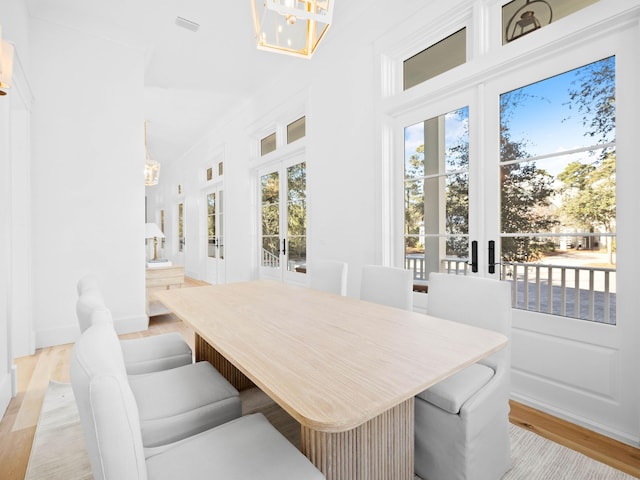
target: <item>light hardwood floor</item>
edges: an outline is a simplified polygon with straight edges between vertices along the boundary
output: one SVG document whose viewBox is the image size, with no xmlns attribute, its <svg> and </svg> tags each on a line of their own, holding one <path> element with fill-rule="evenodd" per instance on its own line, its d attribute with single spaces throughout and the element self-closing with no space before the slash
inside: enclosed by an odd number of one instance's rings
<svg viewBox="0 0 640 480">
<path fill-rule="evenodd" d="M 37 350 L 34 355 L 16 359 L 18 374 L 18 395 L 11 401 L 6 413 L 0 422 L 0 480 L 23 480 L 25 475 L 39 414 L 49 381 L 69 382 L 69 358 L 72 345 L 62 345 Z M 632 475 L 640 479 L 640 450 L 543 413 L 516 402 L 511 402 L 511 422 L 516 424 Z M 122 338 L 129 338 L 160 334 L 177 330 L 193 348 L 193 331 L 171 315 L 152 317 L 148 331 L 122 336 Z M 187 285 L 196 285 L 200 282 L 188 281 Z"/>
</svg>

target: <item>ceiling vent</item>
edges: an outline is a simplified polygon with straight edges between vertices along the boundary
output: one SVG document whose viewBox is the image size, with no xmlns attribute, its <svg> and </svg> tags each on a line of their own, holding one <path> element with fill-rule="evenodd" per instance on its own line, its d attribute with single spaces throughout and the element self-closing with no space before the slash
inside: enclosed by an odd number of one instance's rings
<svg viewBox="0 0 640 480">
<path fill-rule="evenodd" d="M 175 21 L 176 25 L 191 31 L 193 32 L 197 32 L 200 27 L 200 25 L 199 24 L 179 16 L 177 16 Z"/>
</svg>

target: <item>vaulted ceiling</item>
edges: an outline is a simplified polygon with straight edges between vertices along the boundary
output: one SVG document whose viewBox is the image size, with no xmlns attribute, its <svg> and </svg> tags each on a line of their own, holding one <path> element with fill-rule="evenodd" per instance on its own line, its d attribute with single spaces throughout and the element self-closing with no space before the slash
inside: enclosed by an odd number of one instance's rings
<svg viewBox="0 0 640 480">
<path fill-rule="evenodd" d="M 111 0 L 107 2 L 92 0 L 27 0 L 31 16 L 50 21 L 141 49 L 145 59 L 144 101 L 147 124 L 147 143 L 155 158 L 162 163 L 178 158 L 213 125 L 219 117 L 262 85 L 270 72 L 301 68 L 308 60 L 256 50 L 254 37 L 251 0 L 214 1 L 210 0 Z M 194 32 L 177 25 L 177 16 L 199 24 L 198 32 Z M 340 14 L 353 0 L 344 0 L 335 4 L 334 21 Z M 324 42 L 331 41 L 331 30 Z"/>
</svg>

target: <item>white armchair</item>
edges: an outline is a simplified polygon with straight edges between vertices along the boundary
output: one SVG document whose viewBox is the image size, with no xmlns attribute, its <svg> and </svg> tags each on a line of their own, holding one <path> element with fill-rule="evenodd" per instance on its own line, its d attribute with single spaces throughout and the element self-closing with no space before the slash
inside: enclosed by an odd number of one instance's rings
<svg viewBox="0 0 640 480">
<path fill-rule="evenodd" d="M 193 363 L 193 357 L 192 350 L 179 333 L 172 332 L 153 336 L 121 340 L 121 346 L 127 371 L 130 375 L 147 373 L 175 368 Z M 102 294 L 91 276 L 85 276 L 78 284 L 78 291 L 82 291 L 76 303 L 76 311 L 81 333 L 85 331 L 91 324 L 93 310 L 106 308 Z"/>
<path fill-rule="evenodd" d="M 510 344 L 504 349 L 444 380 L 418 395 L 415 400 L 415 472 L 425 480 L 499 480 L 510 467 L 509 422 L 510 364 Z M 464 323 L 500 332 L 510 338 L 511 328 L 511 307 L 510 284 L 502 281 L 458 275 L 430 274 L 427 313 L 433 316 Z"/>
<path fill-rule="evenodd" d="M 107 308 L 94 310 L 92 317 L 92 326 L 86 332 L 93 331 L 91 338 L 100 333 L 105 337 L 96 342 L 96 354 L 87 354 L 88 363 L 94 362 L 99 366 L 108 364 L 113 370 L 128 377 L 128 384 L 135 398 L 139 414 L 140 429 L 144 448 L 157 447 L 171 443 L 237 418 L 241 415 L 241 404 L 238 392 L 210 363 L 204 361 L 167 370 L 138 375 L 127 375 L 120 344 L 112 324 L 111 315 Z M 76 378 L 83 378 L 88 381 L 91 370 L 87 367 L 76 372 Z"/>
<path fill-rule="evenodd" d="M 166 480 L 180 478 L 214 478 L 244 480 L 319 480 L 325 477 L 260 414 L 244 416 L 161 447 L 149 449 L 144 447 L 138 403 L 117 353 L 119 348 L 116 336 L 109 331 L 111 327 L 106 322 L 97 322 L 82 334 L 73 349 L 71 357 L 71 380 L 85 436 L 94 478 L 98 480 Z M 197 394 L 196 390 L 179 392 L 185 396 Z"/>
</svg>

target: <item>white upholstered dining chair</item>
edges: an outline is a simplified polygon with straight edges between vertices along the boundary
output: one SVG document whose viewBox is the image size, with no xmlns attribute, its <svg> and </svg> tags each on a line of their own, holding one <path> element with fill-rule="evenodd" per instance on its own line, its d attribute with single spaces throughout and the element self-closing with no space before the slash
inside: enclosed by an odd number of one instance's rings
<svg viewBox="0 0 640 480">
<path fill-rule="evenodd" d="M 425 480 L 499 480 L 510 467 L 509 422 L 510 362 L 510 344 L 505 348 L 435 385 L 418 395 L 415 400 L 415 472 Z M 510 284 L 502 281 L 468 276 L 432 273 L 429 278 L 427 314 L 499 332 L 510 338 L 511 326 L 511 303 Z"/>
<path fill-rule="evenodd" d="M 411 271 L 406 269 L 373 265 L 365 265 L 362 270 L 360 299 L 407 310 L 412 310 L 413 304 L 413 276 Z"/>
<path fill-rule="evenodd" d="M 121 346 L 127 371 L 129 375 L 141 374 L 174 368 L 193 363 L 193 357 L 192 350 L 179 333 L 171 332 L 152 336 L 121 340 Z M 102 294 L 97 285 L 93 280 L 89 282 L 90 288 L 82 288 L 78 282 L 78 291 L 82 291 L 76 303 L 76 311 L 81 333 L 92 325 L 92 315 L 94 310 L 106 308 Z M 92 276 L 85 276 L 82 280 Z"/>
<path fill-rule="evenodd" d="M 98 321 L 84 332 L 73 347 L 70 364 L 71 381 L 84 433 L 94 478 L 98 480 L 155 480 L 211 478 L 245 480 L 319 480 L 325 477 L 260 414 L 243 416 L 209 429 L 204 429 L 181 440 L 153 448 L 145 448 L 142 432 L 144 426 L 139 412 L 140 406 L 122 364 L 117 355 L 119 344 L 109 325 Z M 176 390 L 174 394 L 187 397 L 199 395 L 198 387 Z"/>
<path fill-rule="evenodd" d="M 92 317 L 92 336 L 96 336 L 98 331 L 104 338 L 94 341 L 96 353 L 86 354 L 87 363 L 95 361 L 97 366 L 107 365 L 128 377 L 128 383 L 136 400 L 139 414 L 143 444 L 147 448 L 159 446 L 174 442 L 239 417 L 242 409 L 238 391 L 208 362 L 203 361 L 165 370 L 136 375 L 128 375 L 124 362 L 120 343 L 113 328 L 110 311 L 104 308 L 93 311 Z M 76 372 L 76 377 L 88 380 L 89 369 L 81 369 Z M 83 360 L 84 356 L 78 356 L 77 360 Z"/>
<path fill-rule="evenodd" d="M 316 260 L 309 263 L 309 269 L 308 273 L 310 277 L 310 281 L 309 286 L 314 289 L 320 290 L 339 295 L 346 296 L 347 292 L 347 278 L 348 266 L 345 262 L 329 260 Z"/>
</svg>

